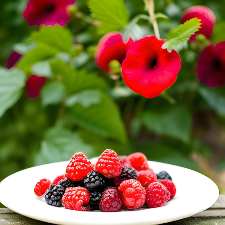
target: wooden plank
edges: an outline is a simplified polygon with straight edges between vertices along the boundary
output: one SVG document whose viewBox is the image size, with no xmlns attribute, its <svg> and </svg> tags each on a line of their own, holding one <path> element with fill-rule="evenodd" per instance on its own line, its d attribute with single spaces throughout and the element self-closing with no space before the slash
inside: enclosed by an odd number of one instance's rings
<svg viewBox="0 0 225 225">
<path fill-rule="evenodd" d="M 212 207 L 209 208 L 219 208 L 217 209 L 221 208 L 225 208 L 225 195 L 220 195 L 218 199 Z"/>
<path fill-rule="evenodd" d="M 208 209 L 210 210 L 206 210 L 191 217 L 194 217 L 192 218 L 201 217 L 225 217 L 225 209 Z"/>
</svg>

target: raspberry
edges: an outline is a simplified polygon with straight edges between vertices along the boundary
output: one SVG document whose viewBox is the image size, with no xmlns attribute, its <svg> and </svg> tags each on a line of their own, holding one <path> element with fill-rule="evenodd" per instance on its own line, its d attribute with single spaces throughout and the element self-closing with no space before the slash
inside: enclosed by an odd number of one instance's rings
<svg viewBox="0 0 225 225">
<path fill-rule="evenodd" d="M 61 175 L 55 178 L 53 182 L 51 183 L 56 185 L 59 184 L 60 181 L 65 179 L 65 175 L 63 175 L 65 174 Z"/>
<path fill-rule="evenodd" d="M 147 162 L 145 162 L 142 164 L 143 165 L 139 167 L 141 168 L 138 168 L 138 171 L 147 170 L 151 169 L 150 168 Z"/>
<path fill-rule="evenodd" d="M 47 179 L 42 179 L 38 182 L 37 182 L 36 186 L 35 184 L 34 192 L 37 196 L 41 196 L 45 194 L 46 190 L 48 189 L 51 184 L 51 181 Z"/>
<path fill-rule="evenodd" d="M 108 149 L 104 151 L 99 158 L 96 164 L 96 167 L 95 167 L 97 171 L 105 176 L 105 177 L 109 178 L 113 178 L 119 176 L 122 170 L 122 166 L 119 159 L 117 155 L 113 150 Z"/>
<path fill-rule="evenodd" d="M 149 208 L 155 208 L 164 206 L 167 202 L 169 197 L 168 192 L 168 191 L 165 186 L 160 183 L 156 182 L 155 182 L 151 184 L 146 188 L 146 202 Z"/>
<path fill-rule="evenodd" d="M 66 178 L 66 179 L 59 181 L 59 185 L 62 185 L 65 189 L 69 187 L 75 187 L 74 182 L 73 182 L 69 179 Z"/>
<path fill-rule="evenodd" d="M 107 178 L 101 174 L 97 171 L 95 170 L 93 170 L 89 172 L 85 178 L 84 181 L 85 188 L 90 189 L 96 189 L 101 188 L 105 186 L 107 182 Z"/>
<path fill-rule="evenodd" d="M 175 185 L 172 181 L 168 180 L 161 180 L 160 183 L 164 185 L 170 193 L 170 197 L 169 200 L 171 200 L 176 194 L 176 189 Z"/>
<path fill-rule="evenodd" d="M 86 206 L 89 202 L 90 198 L 90 196 L 87 190 L 88 189 L 86 189 L 82 187 L 70 187 L 72 188 L 67 188 L 64 194 L 62 200 L 62 204 L 66 207 L 64 208 L 73 210 L 82 211 L 89 211 L 90 209 L 90 207 Z"/>
<path fill-rule="evenodd" d="M 115 179 L 114 177 L 114 185 L 117 187 L 119 187 L 122 182 L 124 181 L 124 179 L 116 177 Z"/>
<path fill-rule="evenodd" d="M 67 165 L 65 177 L 68 178 L 74 182 L 77 181 L 83 180 L 86 175 L 92 170 L 93 170 L 93 167 L 91 163 L 85 155 L 81 152 L 77 153 L 71 158 L 71 159 L 68 165 Z"/>
<path fill-rule="evenodd" d="M 142 153 L 141 152 L 137 152 L 135 153 L 134 153 L 128 156 L 129 161 L 130 160 L 132 167 L 133 167 L 137 170 L 139 171 L 141 170 L 145 170 L 149 169 L 149 166 L 148 165 L 146 156 Z"/>
<path fill-rule="evenodd" d="M 118 156 L 120 161 L 121 165 L 125 167 L 132 167 L 130 161 L 129 161 L 127 156 Z"/>
<path fill-rule="evenodd" d="M 142 170 L 144 171 L 139 171 L 138 173 L 139 175 L 137 180 L 142 184 L 142 186 L 146 188 L 148 185 L 154 182 L 157 182 L 157 177 L 155 173 L 154 174 L 153 170 Z"/>
<path fill-rule="evenodd" d="M 51 185 L 47 191 L 46 191 L 45 195 L 45 199 L 46 203 L 53 206 L 60 207 L 62 206 L 62 202 L 61 201 L 65 191 L 65 188 L 63 186 L 59 185 Z"/>
<path fill-rule="evenodd" d="M 112 212 L 119 211 L 122 206 L 122 202 L 119 191 L 118 191 L 116 187 L 112 187 L 108 188 L 103 192 L 101 201 L 99 206 L 101 211 L 106 212 Z"/>
<path fill-rule="evenodd" d="M 171 180 L 172 182 L 172 177 L 169 175 L 170 174 L 165 171 L 162 171 L 157 174 L 155 175 L 157 175 L 157 179 L 162 180 L 166 179 L 167 180 Z"/>
<path fill-rule="evenodd" d="M 134 168 L 130 167 L 127 167 L 129 168 L 123 166 L 122 168 L 122 172 L 121 173 L 118 177 L 118 178 L 127 179 L 137 179 L 138 177 L 138 173 Z"/>
<path fill-rule="evenodd" d="M 131 180 L 126 180 L 121 183 L 118 189 L 121 192 L 123 205 L 129 209 L 137 209 L 144 205 L 146 198 L 146 192 L 144 188 L 139 182 L 133 179 L 129 179 Z"/>
</svg>

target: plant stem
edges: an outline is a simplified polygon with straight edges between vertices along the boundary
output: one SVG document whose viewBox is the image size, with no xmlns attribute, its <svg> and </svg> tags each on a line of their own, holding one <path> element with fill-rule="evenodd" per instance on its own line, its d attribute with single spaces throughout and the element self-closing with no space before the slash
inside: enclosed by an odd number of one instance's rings
<svg viewBox="0 0 225 225">
<path fill-rule="evenodd" d="M 150 19 L 152 23 L 156 37 L 159 39 L 160 39 L 160 36 L 157 22 L 155 17 L 154 8 L 154 0 L 145 0 L 147 7 L 148 5 L 149 16 L 150 14 Z"/>
<path fill-rule="evenodd" d="M 170 104 L 175 105 L 176 104 L 176 100 L 174 98 L 164 91 L 164 92 L 161 93 L 160 96 L 168 101 Z"/>
</svg>

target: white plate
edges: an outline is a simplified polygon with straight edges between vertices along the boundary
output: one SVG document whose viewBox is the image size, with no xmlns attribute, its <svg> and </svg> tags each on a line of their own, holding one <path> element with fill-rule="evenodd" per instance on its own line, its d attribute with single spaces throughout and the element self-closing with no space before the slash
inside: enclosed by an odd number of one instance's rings
<svg viewBox="0 0 225 225">
<path fill-rule="evenodd" d="M 31 168 L 18 172 L 8 177 L 0 183 L 0 202 L 10 209 L 18 213 L 31 218 L 56 224 L 73 225 L 124 225 L 159 224 L 177 220 L 194 215 L 212 206 L 218 198 L 219 192 L 215 183 L 205 176 L 194 171 L 180 167 L 162 163 L 149 161 L 149 165 L 156 173 L 162 170 L 166 170 L 172 177 L 177 189 L 177 193 L 174 199 L 170 201 L 163 207 L 151 209 L 145 209 L 133 211 L 109 212 L 91 211 L 93 212 L 83 212 L 64 209 L 63 207 L 59 208 L 50 206 L 45 203 L 44 198 L 40 198 L 36 197 L 33 191 L 35 185 L 38 180 L 45 178 L 52 180 L 57 176 L 63 174 L 68 163 L 69 162 L 59 162 Z"/>
</svg>

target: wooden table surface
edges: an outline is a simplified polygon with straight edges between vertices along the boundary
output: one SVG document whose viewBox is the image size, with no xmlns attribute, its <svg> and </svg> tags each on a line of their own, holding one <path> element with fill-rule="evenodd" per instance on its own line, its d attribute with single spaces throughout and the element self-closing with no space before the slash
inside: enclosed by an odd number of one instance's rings
<svg viewBox="0 0 225 225">
<path fill-rule="evenodd" d="M 181 220 L 173 222 L 167 223 L 167 225 L 225 225 L 225 195 L 220 195 L 216 203 L 210 208 L 200 213 L 188 218 Z M 46 225 L 50 223 L 48 223 L 42 222 L 28 218 L 24 216 L 18 214 L 6 208 L 0 208 L 0 225 Z"/>
</svg>

